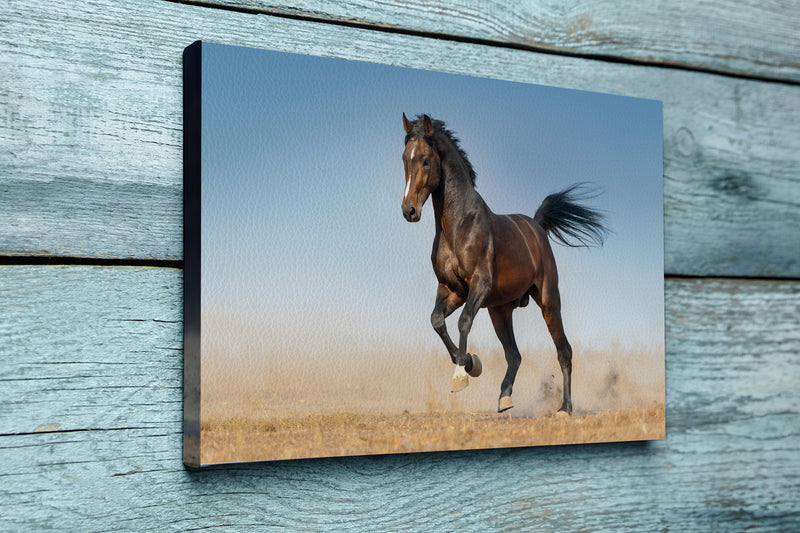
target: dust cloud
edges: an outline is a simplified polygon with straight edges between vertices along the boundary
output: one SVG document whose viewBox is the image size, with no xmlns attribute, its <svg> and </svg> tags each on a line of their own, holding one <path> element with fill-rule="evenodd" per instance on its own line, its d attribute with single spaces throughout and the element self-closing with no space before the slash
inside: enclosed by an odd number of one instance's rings
<svg viewBox="0 0 800 533">
<path fill-rule="evenodd" d="M 366 354 L 354 354 L 343 348 L 323 358 L 287 352 L 245 357 L 217 353 L 205 354 L 202 364 L 202 386 L 201 419 L 206 420 L 221 420 L 237 417 L 266 419 L 341 412 L 391 415 L 403 413 L 495 413 L 506 363 L 501 350 L 477 351 L 483 363 L 483 375 L 470 379 L 469 388 L 457 393 L 450 393 L 453 366 L 444 349 L 414 354 L 397 354 L 379 350 Z M 635 408 L 647 408 L 664 405 L 664 345 L 631 349 L 613 345 L 605 349 L 585 348 L 574 345 L 572 397 L 576 415 Z M 561 402 L 562 378 L 554 348 L 542 347 L 523 350 L 523 361 L 517 376 L 513 391 L 514 408 L 507 413 L 516 418 L 539 417 L 554 414 Z"/>
</svg>

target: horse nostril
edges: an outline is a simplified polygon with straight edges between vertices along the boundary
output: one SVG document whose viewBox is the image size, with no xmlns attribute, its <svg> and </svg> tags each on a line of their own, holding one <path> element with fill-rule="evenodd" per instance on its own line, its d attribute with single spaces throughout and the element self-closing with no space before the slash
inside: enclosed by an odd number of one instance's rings
<svg viewBox="0 0 800 533">
<path fill-rule="evenodd" d="M 419 220 L 420 215 L 415 207 L 411 205 L 406 205 L 404 204 L 402 209 L 403 215 L 407 221 L 411 222 L 415 222 Z"/>
</svg>

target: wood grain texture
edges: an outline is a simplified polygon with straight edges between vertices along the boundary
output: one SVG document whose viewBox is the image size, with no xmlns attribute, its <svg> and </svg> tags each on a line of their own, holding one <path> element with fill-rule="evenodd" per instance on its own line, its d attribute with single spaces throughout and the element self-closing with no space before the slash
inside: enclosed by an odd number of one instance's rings
<svg viewBox="0 0 800 533">
<path fill-rule="evenodd" d="M 795 360 L 800 349 L 800 283 L 772 281 L 666 281 L 667 387 L 667 437 L 666 441 L 269 463 L 190 471 L 181 466 L 182 271 L 143 268 L 0 266 L 1 313 L 0 386 L 5 407 L 0 411 L 0 493 L 2 530 L 61 529 L 96 531 L 113 529 L 154 530 L 222 529 L 395 531 L 422 530 L 640 530 L 645 531 L 798 530 L 800 521 L 800 367 Z"/>
<path fill-rule="evenodd" d="M 189 0 L 193 3 L 251 10 L 258 12 L 450 36 L 555 52 L 622 60 L 630 60 L 739 75 L 764 77 L 800 82 L 800 63 L 797 56 L 800 45 L 800 5 L 796 3 L 722 0 L 704 0 L 693 2 L 675 2 L 657 1 L 623 3 L 607 0 L 589 2 L 548 0 L 517 2 L 458 0 L 405 0 L 401 2 L 303 0 L 280 4 L 267 0 Z"/>
<path fill-rule="evenodd" d="M 76 267 L 0 266 L 0 475 L 0 530 L 348 530 L 352 531 L 619 530 L 800 530 L 800 326 L 800 283 L 775 281 L 667 280 L 667 441 L 341 459 L 247 465 L 191 471 L 182 467 L 182 271 L 173 269 Z M 16 256 L 181 259 L 182 192 L 181 51 L 195 39 L 661 99 L 664 103 L 666 272 L 693 275 L 800 277 L 800 97 L 797 29 L 800 9 L 795 2 L 649 2 L 634 4 L 534 1 L 519 3 L 405 0 L 401 2 L 304 0 L 277 7 L 261 0 L 215 0 L 191 5 L 153 0 L 130 3 L 96 0 L 78 3 L 7 0 L 0 8 L 0 253 Z M 438 35 L 439 39 L 286 18 L 282 15 Z M 733 75 L 723 76 L 681 69 L 696 69 Z M 734 76 L 788 81 L 772 83 Z"/>
<path fill-rule="evenodd" d="M 5 111 L 0 136 L 0 217 L 0 254 L 173 259 L 181 257 L 181 51 L 196 39 L 459 73 L 660 99 L 664 102 L 665 209 L 666 271 L 670 274 L 778 277 L 800 277 L 800 208 L 800 150 L 800 87 L 669 69 L 620 64 L 389 33 L 151 0 L 127 5 L 104 0 L 78 3 L 41 3 L 13 0 L 0 7 L 0 20 L 5 30 L 0 37 L 0 104 Z"/>
</svg>

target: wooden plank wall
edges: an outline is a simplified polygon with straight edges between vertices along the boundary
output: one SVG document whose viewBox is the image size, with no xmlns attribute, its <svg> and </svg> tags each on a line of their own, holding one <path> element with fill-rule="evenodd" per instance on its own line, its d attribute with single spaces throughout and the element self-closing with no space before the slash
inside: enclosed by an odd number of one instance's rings
<svg viewBox="0 0 800 533">
<path fill-rule="evenodd" d="M 555 1 L 408 0 L 403 2 L 299 0 L 279 7 L 260 0 L 43 2 L 7 0 L 0 6 L 0 498 L 0 530 L 149 530 L 228 529 L 477 531 L 494 530 L 800 530 L 800 61 L 800 7 L 798 3 L 720 0 L 639 3 Z M 337 459 L 186 470 L 181 463 L 182 385 L 182 186 L 181 51 L 195 39 L 661 99 L 664 103 L 667 381 L 667 441 Z"/>
</svg>

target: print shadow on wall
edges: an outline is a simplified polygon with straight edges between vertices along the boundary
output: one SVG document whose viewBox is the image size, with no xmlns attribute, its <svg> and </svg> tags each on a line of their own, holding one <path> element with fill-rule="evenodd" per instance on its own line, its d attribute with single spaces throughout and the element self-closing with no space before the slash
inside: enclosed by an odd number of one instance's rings
<svg viewBox="0 0 800 533">
<path fill-rule="evenodd" d="M 653 439 L 665 438 L 663 253 L 662 110 L 658 101 L 366 63 L 196 42 L 184 52 L 185 254 L 185 403 L 184 462 L 190 466 L 249 461 Z"/>
</svg>

